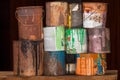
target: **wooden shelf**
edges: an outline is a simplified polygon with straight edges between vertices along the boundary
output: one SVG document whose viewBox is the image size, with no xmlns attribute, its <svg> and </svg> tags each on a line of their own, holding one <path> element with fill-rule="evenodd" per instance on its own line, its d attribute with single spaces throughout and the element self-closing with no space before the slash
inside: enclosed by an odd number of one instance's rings
<svg viewBox="0 0 120 80">
<path fill-rule="evenodd" d="M 0 73 L 0 80 L 117 80 L 118 71 L 116 70 L 108 70 L 105 75 L 95 76 L 78 76 L 72 75 L 58 76 L 39 76 L 25 77 L 14 76 L 12 71 L 6 72 L 7 71 L 1 72 Z"/>
</svg>

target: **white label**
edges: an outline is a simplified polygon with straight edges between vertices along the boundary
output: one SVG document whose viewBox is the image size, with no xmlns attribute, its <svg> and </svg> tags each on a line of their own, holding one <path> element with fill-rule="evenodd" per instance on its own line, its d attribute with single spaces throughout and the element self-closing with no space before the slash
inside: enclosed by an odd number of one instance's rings
<svg viewBox="0 0 120 80">
<path fill-rule="evenodd" d="M 83 18 L 84 22 L 83 20 L 83 26 L 86 28 L 91 28 L 98 27 L 102 27 L 103 23 L 103 15 L 99 13 L 93 12 L 95 13 L 88 12 L 90 13 L 85 13 L 83 14 Z"/>
</svg>

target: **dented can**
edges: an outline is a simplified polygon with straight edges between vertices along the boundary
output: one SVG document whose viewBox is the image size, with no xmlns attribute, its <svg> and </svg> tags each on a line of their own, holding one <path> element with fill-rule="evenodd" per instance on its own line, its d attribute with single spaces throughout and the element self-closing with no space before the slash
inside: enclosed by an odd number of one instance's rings
<svg viewBox="0 0 120 80">
<path fill-rule="evenodd" d="M 88 45 L 89 49 L 88 47 L 89 50 L 87 50 L 91 53 L 110 53 L 110 30 L 107 28 L 90 28 L 92 29 L 88 29 L 88 37 L 89 47 Z"/>
<path fill-rule="evenodd" d="M 61 51 L 65 50 L 65 36 L 64 36 L 65 34 L 65 30 L 64 26 L 59 26 L 55 27 L 45 27 L 44 30 L 44 50 L 47 51 Z"/>
<path fill-rule="evenodd" d="M 107 3 L 93 2 L 83 2 L 83 27 L 86 28 L 93 28 L 97 27 L 97 28 L 101 27 L 105 27 L 106 22 L 107 8 Z"/>
<path fill-rule="evenodd" d="M 52 76 L 65 75 L 65 51 L 47 51 L 46 53 L 45 51 L 44 58 L 44 75 Z"/>
<path fill-rule="evenodd" d="M 86 29 L 80 28 L 75 28 L 71 29 L 66 29 L 65 33 L 66 43 L 65 41 L 66 47 L 66 53 L 69 54 L 83 53 L 86 53 L 87 51 L 87 38 Z"/>
<path fill-rule="evenodd" d="M 54 1 L 52 2 L 46 2 L 46 26 L 67 26 L 67 25 L 68 21 L 67 23 L 68 15 L 68 3 L 67 2 L 59 1 Z"/>
<path fill-rule="evenodd" d="M 76 71 L 76 75 L 89 75 L 87 76 L 96 75 L 101 75 L 105 74 L 106 69 L 107 67 L 106 58 L 106 54 L 98 54 L 90 53 L 88 54 L 79 54 L 77 58 Z"/>
</svg>

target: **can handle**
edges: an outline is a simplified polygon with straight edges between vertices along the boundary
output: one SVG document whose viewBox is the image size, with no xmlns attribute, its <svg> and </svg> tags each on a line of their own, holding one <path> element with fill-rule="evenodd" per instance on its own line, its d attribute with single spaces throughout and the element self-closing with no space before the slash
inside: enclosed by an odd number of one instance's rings
<svg viewBox="0 0 120 80">
<path fill-rule="evenodd" d="M 39 24 L 43 21 L 41 20 L 36 24 L 26 24 L 22 22 L 19 18 L 17 14 L 17 9 L 15 12 L 15 16 L 19 23 L 23 25 L 24 26 L 31 26 Z M 43 17 L 42 18 L 43 20 Z"/>
</svg>

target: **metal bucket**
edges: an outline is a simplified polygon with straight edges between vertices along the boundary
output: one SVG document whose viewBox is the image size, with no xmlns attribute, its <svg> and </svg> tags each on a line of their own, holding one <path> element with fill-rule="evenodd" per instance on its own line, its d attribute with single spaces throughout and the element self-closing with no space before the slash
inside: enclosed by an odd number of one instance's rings
<svg viewBox="0 0 120 80">
<path fill-rule="evenodd" d="M 66 74 L 70 75 L 73 74 L 71 75 L 75 74 L 76 66 L 76 57 L 77 59 L 76 55 L 78 54 L 66 54 L 65 56 L 66 68 Z"/>
<path fill-rule="evenodd" d="M 88 37 L 89 47 L 88 45 L 89 50 L 87 50 L 91 53 L 110 53 L 110 32 L 108 28 L 90 28 L 92 29 L 88 29 L 88 35 L 89 39 Z"/>
<path fill-rule="evenodd" d="M 18 27 L 19 31 L 18 29 L 19 33 L 19 39 L 21 40 L 25 39 L 26 40 L 41 40 L 42 36 L 42 26 L 43 28 L 42 13 L 43 13 L 42 6 L 28 6 L 24 7 L 18 7 L 16 10 L 16 17 L 18 21 Z"/>
<path fill-rule="evenodd" d="M 14 73 L 15 75 L 24 76 L 29 76 L 42 75 L 43 73 L 43 45 L 42 41 L 40 44 L 40 41 L 34 41 L 26 40 L 22 40 L 20 41 L 14 41 L 13 46 L 13 52 L 14 56 L 13 54 L 14 60 Z"/>
<path fill-rule="evenodd" d="M 44 30 L 44 50 L 47 51 L 63 51 L 65 48 L 65 43 L 64 45 L 65 39 L 64 37 L 65 33 L 64 29 L 65 31 L 64 26 L 59 26 L 57 27 L 45 27 Z"/>
<path fill-rule="evenodd" d="M 66 39 L 65 43 L 66 45 L 66 53 L 69 54 L 75 54 L 78 53 L 76 54 L 81 53 L 86 53 L 87 51 L 87 38 L 86 29 L 80 28 L 74 28 L 72 29 L 66 29 L 65 37 Z"/>
<path fill-rule="evenodd" d="M 46 2 L 46 26 L 67 26 L 68 22 L 67 23 L 68 17 L 68 3 L 66 2 L 60 1 L 57 1 L 53 2 Z"/>
<path fill-rule="evenodd" d="M 83 27 L 86 28 L 93 28 L 98 27 L 96 28 L 101 27 L 105 27 L 106 22 L 107 8 L 107 3 L 93 2 L 83 2 Z"/>
<path fill-rule="evenodd" d="M 65 52 L 63 51 L 52 51 L 50 52 L 45 52 L 44 57 L 44 75 L 53 76 L 64 75 L 65 73 Z"/>
<path fill-rule="evenodd" d="M 83 24 L 82 17 L 82 8 L 81 3 L 70 3 L 69 6 L 69 14 L 68 21 L 68 25 L 69 29 L 71 27 L 83 27 L 82 22 Z"/>
<path fill-rule="evenodd" d="M 88 76 L 95 75 L 101 75 L 105 74 L 107 66 L 106 61 L 106 54 L 95 54 L 89 53 L 91 54 L 80 54 L 77 58 L 76 71 L 76 75 L 90 75 Z"/>
</svg>

